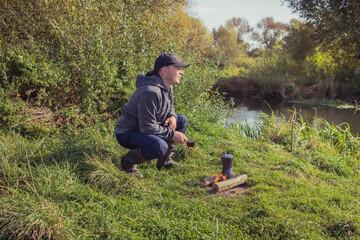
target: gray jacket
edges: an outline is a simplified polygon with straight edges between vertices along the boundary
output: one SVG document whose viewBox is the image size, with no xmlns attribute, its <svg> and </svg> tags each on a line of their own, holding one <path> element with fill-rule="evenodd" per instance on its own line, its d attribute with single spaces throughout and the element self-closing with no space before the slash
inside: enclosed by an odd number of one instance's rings
<svg viewBox="0 0 360 240">
<path fill-rule="evenodd" d="M 117 122 L 115 129 L 115 133 L 122 134 L 130 130 L 137 130 L 145 134 L 153 134 L 167 140 L 173 139 L 174 135 L 174 130 L 164 126 L 164 121 L 171 116 L 177 117 L 176 116 L 173 106 L 173 91 L 172 87 L 168 88 L 163 82 L 159 76 L 155 75 L 150 76 L 138 75 L 136 82 L 136 88 L 137 88 L 131 96 L 129 100 L 124 106 L 121 116 Z"/>
</svg>

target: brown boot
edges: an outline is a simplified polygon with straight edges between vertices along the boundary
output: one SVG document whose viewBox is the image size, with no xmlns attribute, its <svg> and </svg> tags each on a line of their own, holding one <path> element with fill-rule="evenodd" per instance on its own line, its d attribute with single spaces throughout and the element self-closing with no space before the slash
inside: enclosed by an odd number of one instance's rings
<svg viewBox="0 0 360 240">
<path fill-rule="evenodd" d="M 159 170 L 164 167 L 166 169 L 178 166 L 180 165 L 177 163 L 172 159 L 171 158 L 173 155 L 178 145 L 177 143 L 171 142 L 167 142 L 168 144 L 168 149 L 166 153 L 162 157 L 158 158 L 158 160 L 156 164 L 156 166 L 158 169 Z"/>
<path fill-rule="evenodd" d="M 143 178 L 143 176 L 139 170 L 137 169 L 136 164 L 139 164 L 144 162 L 147 161 L 142 155 L 141 150 L 140 148 L 136 148 L 131 150 L 123 157 L 121 161 L 122 169 L 126 172 L 132 174 L 137 177 L 139 178 Z"/>
</svg>

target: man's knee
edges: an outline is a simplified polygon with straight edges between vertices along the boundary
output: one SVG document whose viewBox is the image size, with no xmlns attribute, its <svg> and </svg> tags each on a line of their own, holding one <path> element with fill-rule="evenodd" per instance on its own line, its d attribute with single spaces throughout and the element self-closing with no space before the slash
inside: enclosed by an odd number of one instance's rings
<svg viewBox="0 0 360 240">
<path fill-rule="evenodd" d="M 182 131 L 180 132 L 185 133 L 188 123 L 186 116 L 181 114 L 177 114 L 177 129 L 175 130 Z"/>
<path fill-rule="evenodd" d="M 162 156 L 166 153 L 168 149 L 168 145 L 166 141 L 162 140 L 163 141 L 155 141 L 151 144 L 147 150 L 148 150 L 148 154 L 150 155 L 151 159 L 153 159 L 158 158 Z"/>
<path fill-rule="evenodd" d="M 186 122 L 187 124 L 187 119 L 185 115 L 181 114 L 177 114 L 178 123 L 179 122 Z"/>
</svg>

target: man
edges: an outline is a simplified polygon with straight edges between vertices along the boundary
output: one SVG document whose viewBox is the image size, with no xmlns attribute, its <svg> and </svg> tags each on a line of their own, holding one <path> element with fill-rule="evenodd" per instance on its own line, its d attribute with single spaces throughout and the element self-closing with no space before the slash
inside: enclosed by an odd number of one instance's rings
<svg viewBox="0 0 360 240">
<path fill-rule="evenodd" d="M 175 151 L 179 143 L 183 143 L 187 141 L 185 133 L 188 124 L 185 115 L 175 114 L 173 103 L 173 85 L 179 84 L 183 72 L 182 68 L 188 67 L 191 63 L 182 62 L 176 55 L 163 53 L 157 58 L 154 64 L 154 69 L 144 75 L 138 75 L 136 82 L 136 89 L 125 106 L 115 128 L 116 138 L 120 145 L 131 150 L 122 158 L 121 163 L 123 170 L 138 177 L 143 177 L 136 165 L 152 159 L 158 159 L 156 165 L 159 170 L 162 168 L 169 168 L 180 165 L 170 158 Z"/>
</svg>

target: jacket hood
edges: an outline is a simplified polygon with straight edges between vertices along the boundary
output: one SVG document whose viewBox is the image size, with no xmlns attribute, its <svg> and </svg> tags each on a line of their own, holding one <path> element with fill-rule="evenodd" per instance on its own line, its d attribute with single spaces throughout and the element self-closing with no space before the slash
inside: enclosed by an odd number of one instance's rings
<svg viewBox="0 0 360 240">
<path fill-rule="evenodd" d="M 170 89 L 164 84 L 164 83 L 160 77 L 156 75 L 149 76 L 141 75 L 137 75 L 136 84 L 136 88 L 138 88 L 142 86 L 147 85 L 156 86 L 161 88 L 167 91 Z"/>
</svg>

